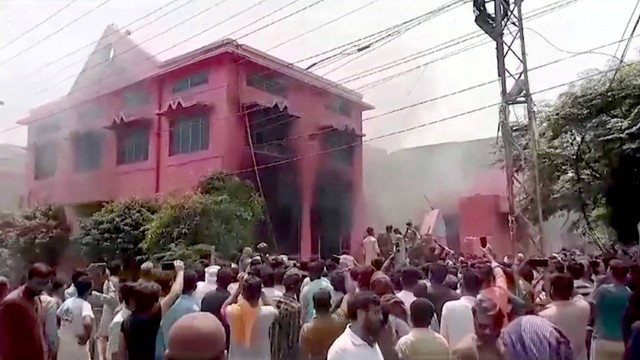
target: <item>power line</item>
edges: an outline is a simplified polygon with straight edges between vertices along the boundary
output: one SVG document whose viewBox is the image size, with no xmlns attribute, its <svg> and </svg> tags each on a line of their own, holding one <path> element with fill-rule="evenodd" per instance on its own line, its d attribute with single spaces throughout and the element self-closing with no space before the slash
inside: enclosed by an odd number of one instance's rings
<svg viewBox="0 0 640 360">
<path fill-rule="evenodd" d="M 370 38 L 374 36 L 382 35 L 381 39 L 384 39 L 386 35 L 383 34 L 390 31 L 397 31 L 404 26 L 408 24 L 410 25 L 417 20 L 422 20 L 433 13 L 440 10 L 438 9 L 427 12 L 427 13 L 418 16 L 414 18 L 403 22 L 399 24 L 395 25 L 383 30 L 349 43 L 347 45 L 353 44 L 357 44 L 361 39 L 365 39 Z M 174 69 L 180 67 L 180 64 L 163 70 L 165 71 L 169 71 Z M 323 52 L 322 54 L 326 53 L 331 50 L 343 48 L 346 45 L 343 45 Z M 67 109 L 73 107 L 70 106 L 57 112 L 48 116 L 51 116 L 60 113 Z M 298 62 L 306 60 L 310 58 L 318 56 L 316 55 L 297 61 Z M 293 63 L 283 67 L 283 69 L 289 67 L 293 66 Z M 268 73 L 274 70 L 268 70 L 263 73 Z M 370 44 L 374 43 L 380 39 L 368 43 Z M 178 43 L 172 47 L 175 47 L 181 43 Z M 210 88 L 209 88 L 208 91 L 215 90 Z M 167 50 L 169 50 L 166 49 L 160 52 L 161 53 Z M 458 2 L 461 0 L 457 0 L 453 2 Z M 222 86 L 218 88 L 225 88 Z M 81 89 L 79 87 L 76 91 Z M 239 15 L 239 13 L 233 16 Z M 281 70 L 280 68 L 275 70 Z M 99 79 L 95 81 L 102 80 Z M 335 84 L 338 86 L 340 84 Z M 197 34 L 193 36 L 197 36 Z"/>
<path fill-rule="evenodd" d="M 402 26 L 411 23 L 417 19 L 420 19 L 429 14 L 430 12 L 419 16 L 375 33 L 340 46 L 338 46 L 320 53 L 297 61 L 298 62 L 304 61 L 348 46 L 357 45 L 361 40 L 371 38 L 375 36 L 383 34 L 392 30 L 396 30 Z M 284 69 L 285 68 L 294 66 L 294 62 L 281 68 L 266 71 L 262 74 Z M 74 106 L 70 106 L 47 116 L 48 117 L 61 113 Z M 552 12 L 547 11 L 548 12 L 541 12 L 531 16 L 540 17 Z M 17 126 L 1 130 L 0 133 L 12 130 L 20 126 L 19 124 Z M 556 3 L 563 3 L 574 2 L 578 0 L 561 0 Z M 542 10 L 556 4 L 552 4 L 537 9 L 531 12 Z M 224 86 L 216 88 L 210 88 L 203 92 L 209 92 L 220 88 L 224 88 Z M 468 34 L 461 37 L 469 36 L 473 34 Z M 340 84 L 335 84 L 335 86 L 340 86 Z M 241 63 L 249 60 L 243 60 Z M 327 89 L 321 89 L 322 91 Z M 40 120 L 37 119 L 33 121 Z"/>
<path fill-rule="evenodd" d="M 311 8 L 327 0 L 317 0 L 311 4 L 304 7 L 280 18 L 274 21 L 256 29 L 236 39 L 236 41 L 244 38 L 260 31 L 273 25 L 289 18 L 301 12 Z"/>
<path fill-rule="evenodd" d="M 66 4 L 41 21 L 18 36 L 1 47 L 0 48 L 0 52 L 25 36 L 33 31 L 59 14 L 63 11 L 68 8 L 79 0 L 71 0 Z"/>
<path fill-rule="evenodd" d="M 414 107 L 423 105 L 457 95 L 495 83 L 499 79 L 493 79 L 480 83 L 449 93 L 427 99 L 405 106 L 394 109 L 384 113 L 365 118 L 361 121 L 364 122 L 406 110 Z M 317 135 L 337 130 L 334 128 L 328 128 L 305 134 L 297 135 L 282 139 L 269 142 L 261 145 L 266 145 L 277 144 L 296 139 L 306 137 L 312 135 Z M 603 72 L 586 76 L 573 81 L 554 86 L 532 93 L 536 94 L 547 91 L 599 75 L 613 70 Z M 530 68 L 530 71 L 538 70 L 545 67 L 573 58 L 582 54 L 571 54 L 572 55 Z M 214 122 L 229 119 L 234 119 L 239 115 L 244 115 L 260 109 L 253 109 L 251 110 L 245 110 L 235 114 L 224 116 L 210 120 Z M 616 44 L 618 42 L 613 42 L 585 51 L 583 54 L 587 54 L 598 49 Z M 262 123 L 272 118 L 280 116 L 279 114 L 262 119 L 254 124 Z M 298 117 L 292 116 L 278 123 L 278 124 L 293 120 Z M 200 92 L 205 94 L 206 91 Z M 266 130 L 262 129 L 258 132 Z"/>
<path fill-rule="evenodd" d="M 548 45 L 561 52 L 569 54 L 579 54 L 579 52 L 571 51 L 563 49 L 559 47 L 554 44 L 543 35 L 539 32 L 529 27 L 525 27 L 525 29 L 532 32 L 537 35 L 545 41 Z M 619 61 L 621 61 L 621 59 L 615 55 L 609 54 L 602 52 L 591 52 L 592 54 L 605 56 L 610 57 Z M 619 45 L 623 42 L 621 41 L 617 43 Z M 617 49 L 615 53 L 613 54 L 617 53 Z"/>
<path fill-rule="evenodd" d="M 46 63 L 37 69 L 44 69 L 70 56 L 78 53 L 87 48 L 94 46 L 97 42 L 93 41 L 77 49 Z M 124 30 L 136 23 L 149 17 L 166 8 L 179 0 L 172 0 L 164 5 L 123 26 Z M 194 0 L 188 0 L 183 3 L 158 17 L 153 20 L 156 21 L 169 15 L 192 2 Z M 76 61 L 58 70 L 59 73 L 79 63 L 79 61 Z M 152 21 L 130 31 L 135 32 L 153 23 Z M 110 36 L 118 33 L 120 30 L 114 30 L 105 36 Z M 216 7 L 228 0 L 222 0 L 213 6 Z M 107 44 L 96 50 L 102 50 L 111 45 Z M 81 59 L 83 61 L 87 60 Z"/>
<path fill-rule="evenodd" d="M 620 61 L 613 74 L 610 82 L 609 87 L 611 87 L 622 65 L 630 47 L 632 40 L 631 40 L 633 37 L 640 23 L 640 14 L 639 14 L 635 23 L 633 27 L 629 38 L 621 55 L 620 60 Z"/>
<path fill-rule="evenodd" d="M 640 0 L 638 0 L 635 5 L 632 12 L 631 12 L 628 20 L 622 33 L 621 38 L 624 38 L 631 23 L 633 19 L 633 17 L 637 10 L 640 5 Z M 617 54 L 620 47 L 621 43 L 619 43 L 615 50 L 614 55 L 618 55 Z"/>
<path fill-rule="evenodd" d="M 59 28 L 55 31 L 41 38 L 30 46 L 12 56 L 8 59 L 0 63 L 0 66 L 4 65 L 16 58 L 22 55 L 57 34 L 85 17 L 110 2 L 112 0 L 105 0 L 93 8 Z"/>
<path fill-rule="evenodd" d="M 345 149 L 347 148 L 397 135 L 424 128 L 431 125 L 448 121 L 467 115 L 492 108 L 501 105 L 499 102 L 476 108 L 460 113 L 429 122 L 410 127 L 384 134 L 379 136 L 330 149 L 321 151 L 307 155 L 298 156 L 293 158 L 242 170 L 230 173 L 235 175 L 249 171 L 254 171 L 291 162 L 300 160 L 304 158 L 317 156 Z M 533 94 L 538 94 L 573 84 L 608 72 L 615 71 L 615 69 L 610 69 L 602 72 L 585 76 L 578 79 L 549 87 L 532 93 Z M 424 100 L 407 106 L 391 110 L 391 111 L 377 115 L 368 119 L 381 117 L 418 106 L 424 104 Z M 633 62 L 622 66 L 628 66 L 637 64 L 640 62 Z M 321 132 L 308 134 L 305 136 L 315 135 Z"/>
<path fill-rule="evenodd" d="M 355 46 L 359 43 L 356 53 L 363 49 L 369 48 L 374 44 L 389 37 L 389 35 L 384 33 L 395 32 L 406 26 L 412 26 L 413 22 L 418 22 L 431 15 L 436 9 L 420 15 L 396 25 L 387 28 L 372 34 L 343 45 L 327 50 L 315 55 L 293 62 L 292 65 L 316 57 L 350 46 Z M 177 43 L 170 47 L 150 56 L 150 59 L 180 45 L 184 42 L 190 40 L 239 15 L 264 2 L 266 0 L 262 0 L 241 12 L 231 16 L 223 21 L 205 29 Z M 560 0 L 555 3 L 544 6 L 534 10 L 532 12 L 543 10 L 544 11 L 534 15 L 536 16 L 545 15 L 563 7 L 579 1 L 580 0 Z M 150 40 L 180 25 L 186 21 L 183 21 L 150 38 L 138 43 L 133 47 L 113 57 L 116 57 L 136 48 Z M 78 75 L 73 74 L 54 84 L 46 87 L 33 96 L 37 96 Z M 93 68 L 102 65 L 99 63 L 82 70 L 87 71 Z M 360 42 L 370 38 L 375 39 L 363 45 Z M 186 20 L 187 21 L 202 14 L 202 11 Z M 374 38 L 380 37 L 378 40 Z M 545 8 L 547 12 L 544 13 Z"/>
<path fill-rule="evenodd" d="M 254 20 L 242 27 L 222 37 L 223 38 L 229 38 L 230 36 L 251 26 L 258 22 L 263 20 L 275 14 L 300 1 L 301 0 L 294 0 L 280 7 L 275 9 L 268 13 Z"/>
<path fill-rule="evenodd" d="M 418 22 L 412 26 L 407 28 L 402 31 L 398 31 L 390 36 L 385 42 L 379 45 L 376 49 L 380 48 L 397 39 L 412 29 L 423 24 L 428 21 L 443 14 L 444 13 L 457 8 L 461 6 L 466 4 L 466 0 L 454 0 L 449 3 L 442 6 L 434 10 Z M 323 77 L 353 62 L 369 53 L 374 50 L 373 44 L 356 56 L 346 62 L 335 68 L 322 74 Z"/>
<path fill-rule="evenodd" d="M 261 0 L 241 11 L 234 14 L 200 32 L 193 35 L 168 47 L 157 53 L 151 55 L 144 60 L 149 60 L 178 46 L 183 44 L 184 42 L 192 39 L 210 30 L 231 20 L 256 7 L 268 0 Z M 192 16 L 170 27 L 165 29 L 149 38 L 135 44 L 134 46 L 114 55 L 114 57 L 109 61 L 113 61 L 113 59 L 131 51 L 167 32 L 207 12 L 218 5 L 219 3 L 208 7 Z M 36 96 L 68 80 L 78 76 L 77 74 L 73 74 L 65 78 L 52 86 L 46 87 L 35 95 Z M 99 62 L 82 70 L 85 72 L 102 65 L 105 62 Z M 105 79 L 105 77 L 101 77 L 95 81 L 100 81 Z"/>
<path fill-rule="evenodd" d="M 372 5 L 381 0 L 373 0 L 355 9 L 341 15 L 333 19 L 307 31 L 287 40 L 277 44 L 267 49 L 266 51 L 269 51 L 279 47 L 304 36 L 319 29 L 329 25 L 342 19 Z"/>
</svg>

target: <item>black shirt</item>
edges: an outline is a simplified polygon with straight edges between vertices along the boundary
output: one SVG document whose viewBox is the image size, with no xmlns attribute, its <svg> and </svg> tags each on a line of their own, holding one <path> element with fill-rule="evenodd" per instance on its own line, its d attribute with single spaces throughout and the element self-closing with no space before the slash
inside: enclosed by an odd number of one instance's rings
<svg viewBox="0 0 640 360">
<path fill-rule="evenodd" d="M 203 297 L 201 304 L 201 311 L 210 313 L 217 317 L 218 319 L 224 327 L 226 335 L 226 343 L 227 349 L 229 348 L 230 330 L 228 323 L 224 319 L 221 313 L 223 303 L 231 296 L 231 293 L 225 289 L 219 288 L 209 292 Z"/>
<path fill-rule="evenodd" d="M 156 337 L 160 326 L 162 315 L 161 308 L 158 303 L 151 312 L 142 314 L 134 312 L 122 323 L 121 330 L 124 336 L 129 359 L 142 360 L 155 360 Z"/>
</svg>

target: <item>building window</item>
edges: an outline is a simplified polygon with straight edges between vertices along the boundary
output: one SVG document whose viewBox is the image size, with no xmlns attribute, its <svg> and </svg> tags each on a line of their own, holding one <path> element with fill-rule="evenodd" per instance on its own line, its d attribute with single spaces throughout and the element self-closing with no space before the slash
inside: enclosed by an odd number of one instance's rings
<svg viewBox="0 0 640 360">
<path fill-rule="evenodd" d="M 171 122 L 170 129 L 170 156 L 172 155 L 195 152 L 205 150 L 209 148 L 209 120 L 207 115 L 196 115 L 176 119 Z"/>
<path fill-rule="evenodd" d="M 89 131 L 87 132 L 78 134 L 73 138 L 74 161 L 74 170 L 78 172 L 90 171 L 99 169 L 101 166 L 103 142 L 104 137 L 102 132 L 94 131 Z"/>
<path fill-rule="evenodd" d="M 140 126 L 136 127 L 123 129 L 117 134 L 117 165 L 130 164 L 140 162 L 147 161 L 149 156 L 149 144 L 150 126 Z"/>
<path fill-rule="evenodd" d="M 150 100 L 150 95 L 141 88 L 137 88 L 135 89 L 131 89 L 124 91 L 122 95 L 123 99 L 124 107 L 127 108 L 133 108 L 144 105 L 148 104 Z"/>
<path fill-rule="evenodd" d="M 176 93 L 180 92 L 202 85 L 207 84 L 208 82 L 209 70 L 204 70 L 206 71 L 201 71 L 193 74 L 189 76 L 176 81 L 171 88 L 171 93 Z"/>
<path fill-rule="evenodd" d="M 91 105 L 84 108 L 78 113 L 78 120 L 82 122 L 87 122 L 95 120 L 101 117 L 102 115 L 102 110 L 99 106 L 95 105 Z"/>
<path fill-rule="evenodd" d="M 55 120 L 48 120 L 33 126 L 33 135 L 36 136 L 43 136 L 51 134 L 58 132 L 61 128 L 61 127 L 59 122 Z"/>
<path fill-rule="evenodd" d="M 341 115 L 348 117 L 352 117 L 352 110 L 351 105 L 348 101 L 341 98 L 339 98 L 332 101 L 325 106 L 326 109 L 335 113 Z"/>
<path fill-rule="evenodd" d="M 287 97 L 288 89 L 286 83 L 276 78 L 275 76 L 267 74 L 260 74 L 258 75 L 252 75 L 247 77 L 246 84 L 251 87 L 267 92 L 280 97 Z"/>
<path fill-rule="evenodd" d="M 46 143 L 34 145 L 34 176 L 35 180 L 42 180 L 54 176 L 57 169 L 57 142 L 48 142 Z"/>
</svg>

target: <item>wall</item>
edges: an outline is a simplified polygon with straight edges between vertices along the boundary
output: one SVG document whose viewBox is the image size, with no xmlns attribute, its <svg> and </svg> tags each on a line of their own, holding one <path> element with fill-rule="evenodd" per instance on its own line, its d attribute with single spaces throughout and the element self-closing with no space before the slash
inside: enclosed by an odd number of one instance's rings
<svg viewBox="0 0 640 360">
<path fill-rule="evenodd" d="M 19 210 L 24 204 L 26 192 L 26 185 L 24 181 L 27 159 L 27 150 L 18 146 L 7 144 L 0 144 L 0 187 L 3 189 L 0 192 L 0 212 L 14 212 Z"/>
</svg>

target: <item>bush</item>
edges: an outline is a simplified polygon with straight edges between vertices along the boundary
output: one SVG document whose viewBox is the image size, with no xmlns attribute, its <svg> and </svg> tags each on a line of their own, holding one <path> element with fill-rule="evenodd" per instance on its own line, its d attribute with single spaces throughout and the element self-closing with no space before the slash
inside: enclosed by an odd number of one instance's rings
<svg viewBox="0 0 640 360">
<path fill-rule="evenodd" d="M 80 220 L 79 226 L 80 231 L 74 238 L 74 242 L 79 245 L 82 254 L 89 262 L 107 262 L 118 260 L 127 268 L 133 266 L 137 260 L 145 255 L 141 246 L 145 239 L 151 222 L 158 209 L 158 205 L 153 201 L 134 199 L 109 203 L 89 218 Z"/>
</svg>

